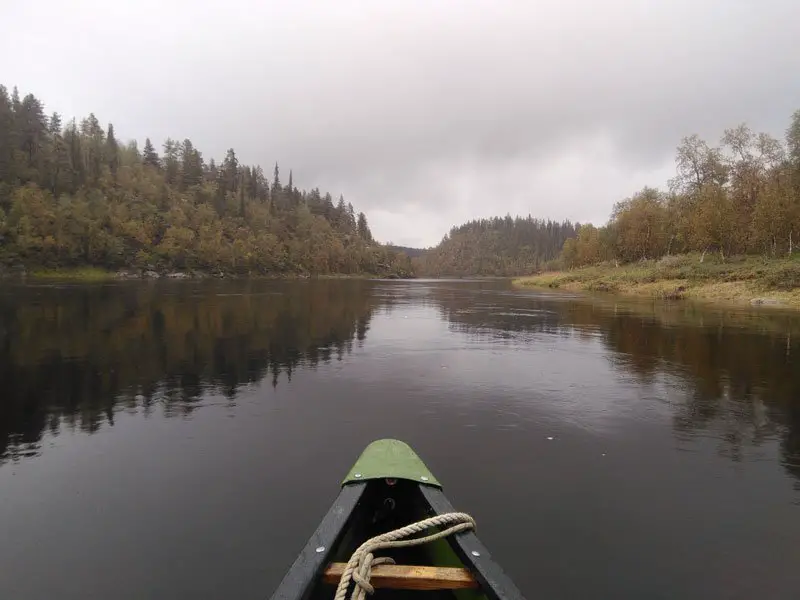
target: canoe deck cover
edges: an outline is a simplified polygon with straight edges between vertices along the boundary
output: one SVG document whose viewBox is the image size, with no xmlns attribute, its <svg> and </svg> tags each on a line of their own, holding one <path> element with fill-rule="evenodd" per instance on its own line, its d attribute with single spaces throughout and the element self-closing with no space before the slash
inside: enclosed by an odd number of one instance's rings
<svg viewBox="0 0 800 600">
<path fill-rule="evenodd" d="M 441 487 L 439 483 L 424 463 L 410 447 L 402 441 L 391 439 L 382 439 L 371 443 L 363 452 L 343 481 L 343 485 L 371 479 L 405 479 L 432 486 Z"/>
</svg>

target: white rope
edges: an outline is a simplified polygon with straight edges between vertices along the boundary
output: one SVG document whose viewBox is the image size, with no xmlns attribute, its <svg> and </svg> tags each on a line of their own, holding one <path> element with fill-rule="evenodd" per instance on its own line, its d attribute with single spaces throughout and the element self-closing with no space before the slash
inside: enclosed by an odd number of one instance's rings
<svg viewBox="0 0 800 600">
<path fill-rule="evenodd" d="M 369 583 L 372 567 L 381 564 L 395 564 L 390 557 L 374 557 L 373 553 L 377 550 L 420 545 L 438 540 L 459 532 L 475 529 L 476 523 L 469 514 L 453 512 L 435 516 L 374 537 L 362 544 L 353 554 L 347 564 L 338 585 L 334 600 L 346 600 L 348 588 L 351 580 L 356 584 L 350 600 L 364 600 L 367 594 L 374 594 L 374 587 Z M 447 529 L 422 537 L 403 540 L 408 536 L 423 532 L 429 528 L 450 525 Z"/>
</svg>

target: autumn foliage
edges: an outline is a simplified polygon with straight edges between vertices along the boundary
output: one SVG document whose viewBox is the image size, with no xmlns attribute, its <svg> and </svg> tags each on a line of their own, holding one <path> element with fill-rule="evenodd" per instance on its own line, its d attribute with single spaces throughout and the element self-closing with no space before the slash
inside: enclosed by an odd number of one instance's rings
<svg viewBox="0 0 800 600">
<path fill-rule="evenodd" d="M 58 112 L 46 117 L 42 103 L 30 93 L 21 100 L 15 88 L 11 95 L 0 85 L 0 265 L 54 268 L 93 266 L 109 269 L 188 270 L 242 274 L 295 274 L 364 273 L 405 276 L 412 272 L 408 256 L 374 242 L 364 213 L 356 214 L 352 205 L 316 190 L 302 191 L 295 186 L 290 171 L 287 183 L 282 183 L 277 164 L 269 181 L 260 166 L 242 165 L 232 148 L 220 163 L 206 159 L 190 140 L 165 140 L 161 156 L 148 138 L 140 152 L 137 142 L 120 143 L 111 124 L 104 129 L 94 115 L 64 124 Z"/>
<path fill-rule="evenodd" d="M 795 251 L 800 233 L 800 110 L 793 115 L 784 143 L 764 133 L 756 134 L 744 124 L 725 131 L 719 147 L 712 147 L 695 135 L 683 138 L 676 154 L 676 176 L 670 182 L 668 191 L 646 188 L 615 206 L 608 224 L 600 228 L 583 224 L 574 240 L 566 240 L 562 250 L 562 260 L 568 268 L 612 260 L 624 262 L 658 258 L 671 254 L 695 252 L 703 258 L 709 252 L 718 253 L 723 260 L 734 254 L 762 254 L 769 257 L 789 256 Z"/>
</svg>

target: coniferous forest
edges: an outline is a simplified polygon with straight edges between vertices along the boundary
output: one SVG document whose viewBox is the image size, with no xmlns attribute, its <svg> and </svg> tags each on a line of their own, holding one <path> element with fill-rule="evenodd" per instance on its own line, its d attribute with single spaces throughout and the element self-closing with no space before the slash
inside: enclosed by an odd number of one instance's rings
<svg viewBox="0 0 800 600">
<path fill-rule="evenodd" d="M 166 139 L 159 148 L 148 137 L 141 146 L 135 142 L 123 143 L 111 123 L 104 126 L 93 113 L 83 119 L 65 121 L 59 113 L 46 114 L 43 102 L 30 93 L 22 97 L 15 87 L 11 93 L 0 84 L 0 267 L 63 269 L 91 266 L 110 270 L 131 269 L 161 273 L 174 270 L 238 274 L 373 274 L 387 276 L 409 276 L 412 268 L 408 256 L 374 241 L 364 214 L 356 212 L 352 205 L 317 189 L 299 190 L 294 184 L 291 170 L 285 180 L 276 163 L 269 179 L 260 165 L 243 165 L 231 147 L 221 161 L 206 157 L 190 140 Z"/>
<path fill-rule="evenodd" d="M 725 131 L 717 147 L 693 135 L 682 139 L 677 149 L 676 174 L 667 191 L 646 188 L 616 205 L 609 223 L 602 227 L 511 216 L 475 220 L 451 229 L 438 246 L 425 251 L 380 244 L 373 239 L 366 217 L 343 199 L 317 189 L 299 190 L 290 171 L 284 183 L 277 163 L 268 177 L 260 165 L 242 165 L 232 147 L 220 161 L 206 157 L 189 140 L 166 139 L 158 148 L 151 140 L 122 142 L 112 124 L 103 125 L 95 115 L 66 121 L 57 112 L 47 115 L 42 100 L 0 86 L 0 269 L 23 268 L 62 270 L 83 267 L 154 272 L 183 271 L 245 275 L 370 274 L 385 276 L 505 276 L 531 273 L 553 266 L 573 267 L 607 261 L 627 262 L 684 252 L 717 252 L 722 259 L 733 254 L 760 254 L 770 257 L 793 255 L 800 238 L 800 110 L 792 116 L 784 141 L 741 125 Z"/>
<path fill-rule="evenodd" d="M 543 221 L 529 216 L 525 218 L 505 216 L 472 221 L 452 228 L 439 245 L 414 260 L 418 273 L 427 276 L 506 276 L 524 274 L 540 270 L 549 262 L 557 258 L 566 240 L 575 237 L 579 225 L 566 222 Z"/>
</svg>

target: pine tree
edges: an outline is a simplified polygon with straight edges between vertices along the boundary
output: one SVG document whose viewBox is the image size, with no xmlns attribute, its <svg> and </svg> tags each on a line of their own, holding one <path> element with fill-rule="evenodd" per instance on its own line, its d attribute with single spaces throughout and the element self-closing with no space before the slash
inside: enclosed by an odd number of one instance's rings
<svg viewBox="0 0 800 600">
<path fill-rule="evenodd" d="M 64 137 L 67 148 L 69 158 L 68 162 L 71 168 L 71 172 L 69 178 L 71 185 L 70 190 L 75 191 L 87 182 L 87 172 L 84 157 L 83 145 L 80 133 L 76 121 L 73 119 L 65 131 Z"/>
<path fill-rule="evenodd" d="M 18 139 L 18 149 L 22 152 L 23 162 L 23 170 L 22 177 L 24 181 L 41 181 L 44 166 L 47 160 L 48 126 L 42 103 L 31 94 L 27 94 L 20 105 L 20 111 L 17 115 Z"/>
<path fill-rule="evenodd" d="M 252 168 L 248 165 L 244 165 L 240 170 L 241 186 L 244 192 L 244 196 L 251 201 L 254 199 L 255 195 L 253 172 Z"/>
<path fill-rule="evenodd" d="M 166 182 L 171 185 L 176 183 L 179 175 L 180 167 L 178 157 L 178 143 L 168 137 L 163 144 L 163 154 L 162 161 Z"/>
<path fill-rule="evenodd" d="M 72 177 L 72 167 L 69 154 L 69 148 L 62 134 L 62 120 L 59 112 L 54 112 L 49 119 L 49 131 L 51 147 L 51 158 L 49 187 L 54 196 L 58 197 L 60 193 L 69 189 L 71 185 Z"/>
<path fill-rule="evenodd" d="M 364 213 L 360 212 L 358 215 L 357 228 L 358 235 L 366 242 L 372 242 L 373 240 L 372 235 L 368 226 L 366 217 Z"/>
<path fill-rule="evenodd" d="M 229 148 L 222 165 L 222 178 L 225 192 L 236 192 L 239 184 L 239 162 L 237 157 L 233 148 Z"/>
<path fill-rule="evenodd" d="M 180 181 L 180 189 L 185 190 L 192 186 L 199 185 L 203 179 L 203 163 L 201 155 L 194 147 L 192 143 L 189 139 L 185 139 L 179 150 L 181 160 Z"/>
<path fill-rule="evenodd" d="M 15 121 L 12 103 L 5 86 L 0 85 L 0 183 L 10 185 L 15 181 L 14 164 L 15 137 L 14 133 Z M 0 201 L 4 201 L 4 197 L 0 197 Z"/>
<path fill-rule="evenodd" d="M 276 161 L 274 169 L 274 175 L 272 185 L 272 190 L 273 196 L 276 192 L 280 192 L 282 189 L 280 181 L 279 171 L 279 167 Z"/>
<path fill-rule="evenodd" d="M 49 120 L 49 134 L 52 136 L 60 136 L 62 133 L 62 120 L 60 114 L 57 112 L 53 112 Z"/>
<path fill-rule="evenodd" d="M 256 165 L 252 171 L 253 182 L 254 198 L 258 200 L 259 202 L 264 203 L 269 199 L 269 187 L 261 167 L 262 166 Z"/>
<path fill-rule="evenodd" d="M 205 171 L 205 181 L 216 182 L 218 178 L 218 170 L 215 159 L 211 158 Z"/>
<path fill-rule="evenodd" d="M 239 217 L 243 219 L 247 218 L 246 217 L 245 192 L 245 187 L 243 181 L 239 186 L 238 192 L 239 202 Z"/>
<path fill-rule="evenodd" d="M 143 152 L 143 164 L 155 168 L 160 168 L 160 160 L 158 154 L 155 150 L 150 138 L 146 138 L 144 147 Z"/>
<path fill-rule="evenodd" d="M 278 163 L 276 162 L 274 169 L 273 179 L 270 194 L 271 201 L 270 208 L 273 213 L 278 212 L 285 211 L 287 208 L 286 189 L 281 185 L 279 167 Z"/>
<path fill-rule="evenodd" d="M 116 181 L 117 174 L 120 162 L 118 143 L 115 137 L 113 124 L 109 123 L 107 132 L 105 150 L 105 159 L 115 181 Z"/>
<path fill-rule="evenodd" d="M 335 215 L 335 208 L 333 203 L 331 193 L 326 193 L 323 199 L 323 204 L 322 213 L 325 218 L 329 221 L 333 222 Z"/>
<path fill-rule="evenodd" d="M 335 223 L 337 227 L 341 230 L 347 230 L 347 208 L 344 200 L 343 195 L 340 195 L 335 211 Z"/>
<path fill-rule="evenodd" d="M 105 150 L 105 143 L 106 137 L 97 117 L 91 112 L 88 117 L 81 122 L 80 132 L 84 139 L 80 142 L 84 153 L 83 161 L 85 166 L 88 180 L 93 184 L 97 182 L 101 176 L 103 171 Z"/>
</svg>

